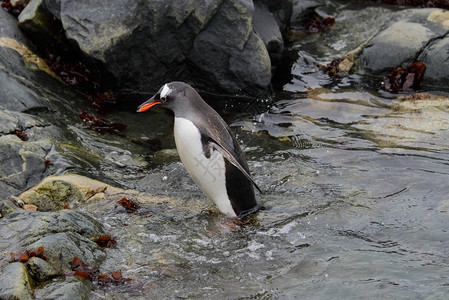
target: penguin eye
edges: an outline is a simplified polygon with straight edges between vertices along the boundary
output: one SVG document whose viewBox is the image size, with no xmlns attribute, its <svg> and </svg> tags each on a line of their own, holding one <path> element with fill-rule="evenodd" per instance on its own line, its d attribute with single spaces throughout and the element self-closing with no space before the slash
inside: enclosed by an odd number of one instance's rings
<svg viewBox="0 0 449 300">
<path fill-rule="evenodd" d="M 166 97 L 162 97 L 159 99 L 163 102 L 166 102 Z"/>
</svg>

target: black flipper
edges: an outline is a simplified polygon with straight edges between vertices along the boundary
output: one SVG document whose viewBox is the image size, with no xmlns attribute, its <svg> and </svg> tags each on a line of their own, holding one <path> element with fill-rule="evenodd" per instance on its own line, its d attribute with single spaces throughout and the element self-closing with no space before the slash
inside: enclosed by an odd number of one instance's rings
<svg viewBox="0 0 449 300">
<path fill-rule="evenodd" d="M 242 173 L 256 188 L 261 194 L 263 194 L 262 190 L 260 188 L 245 169 L 232 154 L 232 153 L 222 146 L 217 142 L 210 137 L 209 136 L 210 142 L 212 142 L 218 149 L 216 150 L 220 151 L 224 158 L 225 158 L 233 165 L 242 172 Z"/>
</svg>

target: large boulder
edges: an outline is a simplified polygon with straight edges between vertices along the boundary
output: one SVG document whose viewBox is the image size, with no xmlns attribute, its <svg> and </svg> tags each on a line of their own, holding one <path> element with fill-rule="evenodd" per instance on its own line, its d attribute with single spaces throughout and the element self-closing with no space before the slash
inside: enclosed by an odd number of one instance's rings
<svg viewBox="0 0 449 300">
<path fill-rule="evenodd" d="M 48 13 L 60 21 L 67 39 L 102 70 L 115 79 L 115 87 L 127 92 L 154 92 L 166 81 L 181 80 L 189 82 L 204 90 L 236 94 L 264 95 L 270 90 L 272 63 L 270 56 L 276 64 L 283 49 L 283 40 L 279 30 L 285 28 L 292 11 L 291 1 L 257 1 L 256 5 L 250 0 L 154 1 L 108 1 L 107 5 L 99 5 L 97 1 L 55 0 L 34 0 L 19 17 L 23 29 L 32 35 L 51 32 L 48 25 Z M 265 20 L 252 22 L 254 17 Z M 42 17 L 43 21 L 34 20 Z"/>
<path fill-rule="evenodd" d="M 393 14 L 391 18 L 393 22 L 377 33 L 372 39 L 367 42 L 356 56 L 355 65 L 355 69 L 359 72 L 376 76 L 384 76 L 396 66 L 406 67 L 411 63 L 415 61 L 423 61 L 426 65 L 426 70 L 424 80 L 433 84 L 437 83 L 441 84 L 445 84 L 449 83 L 449 66 L 447 63 L 447 54 L 449 51 L 449 40 L 446 35 L 449 31 L 449 12 L 439 9 L 408 9 Z"/>
</svg>

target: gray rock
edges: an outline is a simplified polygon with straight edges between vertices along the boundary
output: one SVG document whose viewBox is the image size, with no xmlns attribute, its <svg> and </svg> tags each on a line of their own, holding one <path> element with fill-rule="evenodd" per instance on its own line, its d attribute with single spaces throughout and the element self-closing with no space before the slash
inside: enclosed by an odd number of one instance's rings
<svg viewBox="0 0 449 300">
<path fill-rule="evenodd" d="M 436 32 L 424 25 L 405 21 L 399 21 L 390 26 L 375 37 L 367 44 L 360 57 L 361 63 L 367 71 L 374 73 L 384 72 L 402 64 L 407 65 L 414 61 L 417 56 L 425 47 L 430 40 L 445 32 L 444 31 Z"/>
<path fill-rule="evenodd" d="M 47 31 L 47 24 L 50 23 L 51 17 L 46 8 L 44 0 L 33 0 L 25 7 L 21 13 L 18 18 L 19 24 L 20 27 L 25 30 L 31 32 L 33 31 L 42 33 Z"/>
<path fill-rule="evenodd" d="M 79 103 L 86 99 L 58 80 L 55 75 L 44 61 L 30 50 L 34 48 L 17 26 L 17 20 L 2 9 L 0 9 L 0 72 L 0 149 L 0 198 L 6 198 L 20 193 L 34 185 L 48 175 L 62 172 L 67 168 L 73 168 L 73 163 L 68 164 L 72 159 L 63 157 L 57 150 L 62 140 L 73 139 L 73 132 L 69 131 L 67 124 L 72 124 L 80 121 L 76 115 L 79 111 L 77 106 L 70 106 L 68 102 Z M 24 131 L 28 136 L 28 141 L 23 141 L 16 136 L 16 131 Z M 48 158 L 54 164 L 50 167 L 44 163 Z"/>
<path fill-rule="evenodd" d="M 48 235 L 47 235 L 34 243 L 28 246 L 31 249 L 37 249 L 42 246 L 44 249 L 44 255 L 48 258 L 48 262 L 55 268 L 65 270 L 70 270 L 72 261 L 74 257 L 77 257 L 84 261 L 85 263 L 98 266 L 106 257 L 106 253 L 100 250 L 98 245 L 89 239 L 75 232 L 62 232 Z"/>
<path fill-rule="evenodd" d="M 279 27 L 283 32 L 291 22 L 293 16 L 293 12 L 294 0 L 254 0 L 255 5 L 260 4 L 265 5 L 274 16 Z"/>
<path fill-rule="evenodd" d="M 44 287 L 36 289 L 35 294 L 36 299 L 61 300 L 72 300 L 74 299 L 85 300 L 89 299 L 90 292 L 95 288 L 93 284 L 88 280 L 80 279 L 73 277 L 67 277 L 63 280 L 55 281 L 49 284 Z"/>
<path fill-rule="evenodd" d="M 104 252 L 93 242 L 89 239 L 104 235 L 102 225 L 88 215 L 74 210 L 62 210 L 54 212 L 44 212 L 17 210 L 0 219 L 0 251 L 9 253 L 13 252 L 17 253 L 26 249 L 30 251 L 36 250 L 40 246 L 44 246 L 44 255 L 49 258 L 49 261 L 56 269 L 61 270 L 61 265 L 67 267 L 75 255 L 87 262 L 98 264 L 104 257 Z M 0 267 L 8 263 L 11 258 L 4 256 L 0 256 Z"/>
<path fill-rule="evenodd" d="M 23 141 L 14 134 L 0 136 L 0 145 L 2 152 L 0 155 L 0 165 L 1 163 L 0 174 L 1 182 L 0 197 L 5 198 L 20 191 L 25 188 L 30 187 L 38 183 L 43 178 L 46 171 L 45 158 L 51 148 L 51 144 L 48 140 L 36 141 Z"/>
<path fill-rule="evenodd" d="M 255 33 L 261 38 L 270 56 L 271 61 L 273 66 L 277 64 L 281 59 L 284 46 L 283 38 L 279 28 L 273 15 L 264 4 L 255 3 L 255 9 L 253 14 L 252 23 Z"/>
<path fill-rule="evenodd" d="M 61 4 L 61 0 L 45 0 L 46 6 L 49 12 L 54 16 L 58 18 L 60 15 Z"/>
<path fill-rule="evenodd" d="M 302 20 L 303 14 L 305 12 L 309 9 L 317 7 L 324 4 L 322 3 L 325 1 L 319 0 L 297 0 L 293 1 L 292 17 L 291 18 L 292 22 L 297 22 Z"/>
<path fill-rule="evenodd" d="M 271 65 L 266 46 L 273 57 L 280 55 L 283 43 L 279 28 L 284 28 L 292 13 L 292 1 L 258 1 L 258 6 L 266 8 L 255 15 L 256 19 L 261 16 L 268 16 L 265 23 L 257 21 L 258 29 L 254 32 L 252 22 L 254 7 L 253 2 L 246 0 L 182 1 L 178 0 L 166 1 L 109 1 L 107 6 L 99 6 L 96 1 L 45 0 L 48 11 L 61 21 L 66 37 L 76 45 L 88 57 L 96 61 L 98 66 L 105 69 L 117 82 L 118 87 L 129 92 L 155 91 L 165 82 L 175 80 L 183 80 L 207 90 L 249 94 L 265 94 L 269 88 L 271 77 Z M 260 41 L 261 37 L 265 44 Z"/>
<path fill-rule="evenodd" d="M 34 299 L 33 294 L 34 283 L 28 273 L 27 269 L 24 264 L 17 262 L 8 264 L 0 270 L 0 299 L 18 299 L 23 300 L 30 299 Z"/>
<path fill-rule="evenodd" d="M 5 200 L 0 200 L 0 218 L 4 217 L 16 210 L 20 209 L 17 204 L 15 200 L 11 199 L 12 197 Z"/>
<path fill-rule="evenodd" d="M 243 3 L 237 3 L 240 1 L 225 1 L 218 12 L 210 22 L 207 28 L 201 32 L 195 39 L 189 58 L 203 74 L 208 74 L 201 80 L 204 85 L 220 86 L 225 91 L 241 92 L 245 89 L 251 90 L 264 89 L 270 84 L 271 76 L 271 64 L 268 53 L 262 41 L 254 32 L 252 26 L 252 15 L 254 8 L 251 2 Z"/>
<path fill-rule="evenodd" d="M 43 259 L 36 257 L 31 257 L 26 264 L 29 273 L 32 278 L 38 282 L 45 282 L 45 281 L 57 276 L 61 273 L 52 265 Z"/>
<path fill-rule="evenodd" d="M 361 52 L 356 55 L 355 68 L 359 73 L 366 73 L 377 76 L 383 76 L 397 66 L 401 66 L 405 67 L 415 61 L 423 61 L 427 66 L 424 80 L 440 83 L 446 83 L 449 76 L 446 59 L 444 52 L 446 42 L 445 37 L 449 31 L 449 12 L 439 9 L 406 9 L 389 15 L 390 22 L 385 24 L 386 28 L 378 33 L 362 48 Z"/>
<path fill-rule="evenodd" d="M 447 86 L 449 83 L 449 57 L 448 55 L 449 51 L 449 36 L 444 38 L 436 40 L 429 45 L 420 55 L 417 60 L 425 63 L 426 67 L 425 80 L 431 82 L 431 84 L 439 83 Z"/>
</svg>

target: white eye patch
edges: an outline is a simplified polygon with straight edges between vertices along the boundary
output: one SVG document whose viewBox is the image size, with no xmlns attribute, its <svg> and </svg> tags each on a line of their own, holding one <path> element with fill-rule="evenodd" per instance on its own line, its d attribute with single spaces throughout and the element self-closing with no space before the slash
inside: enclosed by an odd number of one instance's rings
<svg viewBox="0 0 449 300">
<path fill-rule="evenodd" d="M 169 85 L 165 84 L 162 89 L 160 93 L 160 97 L 162 98 L 166 98 L 168 94 L 169 94 L 173 91 L 167 86 Z"/>
</svg>

